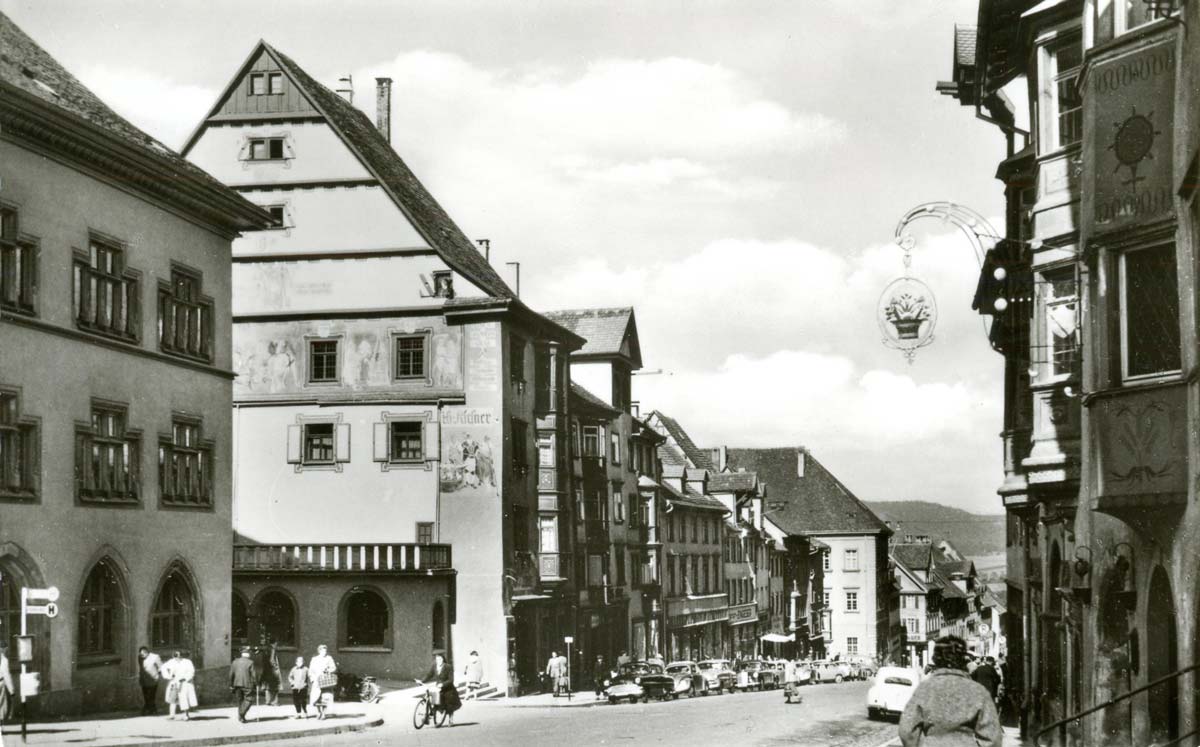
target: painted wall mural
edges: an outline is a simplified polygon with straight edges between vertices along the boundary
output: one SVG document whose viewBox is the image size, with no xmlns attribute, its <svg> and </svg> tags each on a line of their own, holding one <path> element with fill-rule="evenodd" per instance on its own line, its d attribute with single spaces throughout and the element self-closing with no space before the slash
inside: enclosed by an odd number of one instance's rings
<svg viewBox="0 0 1200 747">
<path fill-rule="evenodd" d="M 463 389 L 463 337 L 461 327 L 447 327 L 440 318 L 415 318 L 380 321 L 366 320 L 267 323 L 235 326 L 232 365 L 236 374 L 235 397 L 309 393 L 330 388 L 330 383 L 308 384 L 308 344 L 313 339 L 336 339 L 338 343 L 339 384 L 356 391 L 415 387 L 459 391 Z M 393 380 L 393 335 L 423 333 L 429 336 L 426 378 L 421 379 Z"/>
<path fill-rule="evenodd" d="M 443 408 L 441 415 L 442 457 L 440 468 L 441 489 L 443 494 L 469 497 L 500 498 L 501 440 L 501 423 L 495 412 L 489 408 L 459 407 Z"/>
</svg>

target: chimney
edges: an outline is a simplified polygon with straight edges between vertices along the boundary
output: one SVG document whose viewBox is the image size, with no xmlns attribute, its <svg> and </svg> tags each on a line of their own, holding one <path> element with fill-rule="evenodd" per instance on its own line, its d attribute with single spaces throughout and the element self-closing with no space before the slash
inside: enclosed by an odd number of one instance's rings
<svg viewBox="0 0 1200 747">
<path fill-rule="evenodd" d="M 386 141 L 390 143 L 390 126 L 391 92 L 392 79 L 387 77 L 377 77 L 376 125 Z"/>
<path fill-rule="evenodd" d="M 339 87 L 334 91 L 348 102 L 352 104 L 353 102 L 353 83 L 351 74 L 347 74 L 346 76 L 339 78 Z"/>
</svg>

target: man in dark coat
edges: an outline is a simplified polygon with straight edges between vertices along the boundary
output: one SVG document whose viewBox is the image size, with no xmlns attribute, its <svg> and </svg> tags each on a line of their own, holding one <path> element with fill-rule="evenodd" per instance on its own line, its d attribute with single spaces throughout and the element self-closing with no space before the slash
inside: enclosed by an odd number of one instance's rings
<svg viewBox="0 0 1200 747">
<path fill-rule="evenodd" d="M 933 656 L 934 670 L 922 680 L 906 706 L 899 722 L 899 735 L 903 747 L 1000 747 L 1004 738 L 992 697 L 984 687 L 970 679 L 966 671 L 966 644 L 959 636 L 944 636 L 936 641 Z"/>
<path fill-rule="evenodd" d="M 972 679 L 987 689 L 994 702 L 995 701 L 1001 680 L 1001 678 L 995 667 L 993 658 L 989 656 L 974 671 L 971 675 Z"/>
<path fill-rule="evenodd" d="M 251 649 L 247 646 L 241 649 L 241 656 L 232 663 L 230 670 L 230 686 L 238 703 L 238 721 L 245 724 L 247 714 L 251 706 L 252 696 L 256 686 L 257 679 L 254 665 L 251 659 Z"/>
</svg>

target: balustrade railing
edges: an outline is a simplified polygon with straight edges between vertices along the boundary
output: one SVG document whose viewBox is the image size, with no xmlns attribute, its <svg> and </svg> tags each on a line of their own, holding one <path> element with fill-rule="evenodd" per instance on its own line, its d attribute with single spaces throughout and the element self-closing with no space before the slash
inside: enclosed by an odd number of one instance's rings
<svg viewBox="0 0 1200 747">
<path fill-rule="evenodd" d="M 234 545 L 233 570 L 247 572 L 390 572 L 420 572 L 432 570 L 447 570 L 452 568 L 451 546 L 443 544 L 303 544 L 299 545 Z"/>
</svg>

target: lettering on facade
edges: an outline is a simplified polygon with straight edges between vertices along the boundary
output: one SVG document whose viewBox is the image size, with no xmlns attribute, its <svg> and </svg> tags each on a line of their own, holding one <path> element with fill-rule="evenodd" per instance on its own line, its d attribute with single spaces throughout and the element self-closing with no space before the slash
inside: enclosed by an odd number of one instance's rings
<svg viewBox="0 0 1200 747">
<path fill-rule="evenodd" d="M 498 498 L 500 480 L 496 466 L 500 453 L 498 446 L 499 420 L 493 410 L 485 408 L 449 407 L 441 411 L 442 435 L 442 461 L 440 469 L 441 492 L 466 497 Z"/>
<path fill-rule="evenodd" d="M 469 327 L 467 337 L 468 375 L 468 385 L 471 390 L 482 392 L 498 392 L 501 366 L 498 341 L 500 328 L 493 324 L 481 324 Z"/>
<path fill-rule="evenodd" d="M 1089 100 L 1093 109 L 1092 159 L 1090 165 L 1093 183 L 1092 224 L 1096 232 L 1108 231 L 1171 215 L 1174 207 L 1172 188 L 1172 132 L 1175 67 L 1174 41 L 1167 41 L 1116 59 L 1100 61 L 1091 75 Z"/>
</svg>

